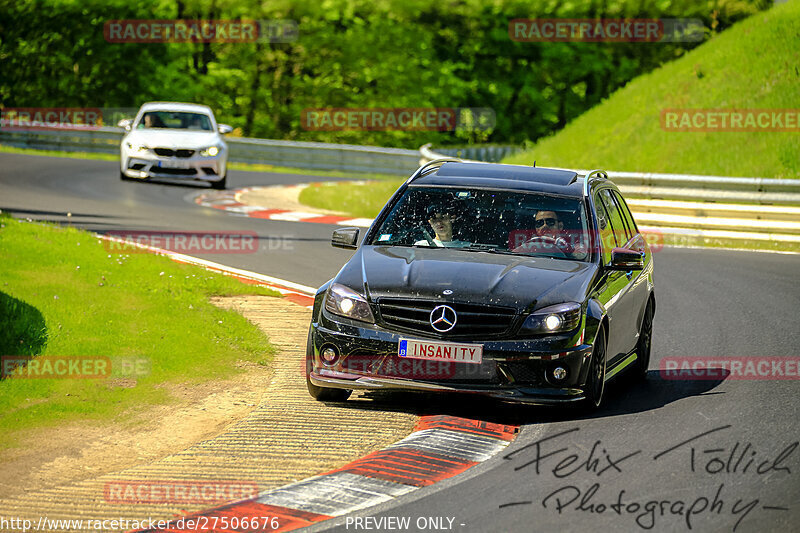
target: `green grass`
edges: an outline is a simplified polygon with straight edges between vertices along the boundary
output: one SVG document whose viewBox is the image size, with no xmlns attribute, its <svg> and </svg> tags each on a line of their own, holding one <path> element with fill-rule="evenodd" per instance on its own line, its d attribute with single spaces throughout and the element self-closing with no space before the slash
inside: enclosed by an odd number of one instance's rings
<svg viewBox="0 0 800 533">
<path fill-rule="evenodd" d="M 299 201 L 308 206 L 339 211 L 357 217 L 374 218 L 392 195 L 407 178 L 393 178 L 381 181 L 372 181 L 365 183 L 324 183 L 303 189 L 300 194 Z"/>
<path fill-rule="evenodd" d="M 669 132 L 661 128 L 660 113 L 664 108 L 797 109 L 800 103 L 800 2 L 788 2 L 742 21 L 684 56 L 634 80 L 602 103 L 578 118 L 557 134 L 539 141 L 532 149 L 506 158 L 503 162 L 523 164 L 572 168 L 602 168 L 612 170 L 704 174 L 708 175 L 800 178 L 800 133 L 778 132 Z"/>
<path fill-rule="evenodd" d="M 296 174 L 334 178 L 362 178 L 365 174 L 354 172 L 345 172 L 329 170 L 306 169 L 291 167 L 285 167 L 266 164 L 255 164 L 228 162 L 228 168 L 239 171 L 258 172 L 266 172 L 290 174 Z M 0 144 L 0 153 L 6 153 L 80 159 L 111 161 L 119 161 L 119 156 L 114 154 L 33 149 L 9 146 Z M 367 177 L 381 179 L 396 179 L 397 175 L 371 174 L 367 173 Z"/>
<path fill-rule="evenodd" d="M 0 379 L 0 450 L 24 443 L 25 431 L 78 421 L 107 420 L 136 423 L 138 413 L 150 406 L 178 401 L 169 393 L 170 385 L 184 384 L 197 385 L 209 380 L 227 379 L 243 371 L 235 366 L 241 360 L 267 365 L 274 350 L 263 333 L 236 312 L 220 309 L 208 303 L 208 296 L 243 294 L 277 295 L 268 289 L 246 285 L 232 278 L 149 254 L 120 254 L 107 251 L 95 235 L 75 229 L 22 221 L 0 214 L 0 355 L 65 356 L 92 356 L 109 357 L 113 366 L 111 376 L 100 379 L 22 379 L 15 377 Z M 133 375 L 120 371 L 122 358 L 140 361 L 143 374 Z"/>
</svg>

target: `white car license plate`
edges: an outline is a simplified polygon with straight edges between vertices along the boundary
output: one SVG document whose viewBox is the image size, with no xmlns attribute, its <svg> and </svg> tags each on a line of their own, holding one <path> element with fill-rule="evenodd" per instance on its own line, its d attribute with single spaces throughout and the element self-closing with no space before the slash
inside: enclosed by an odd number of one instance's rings
<svg viewBox="0 0 800 533">
<path fill-rule="evenodd" d="M 188 164 L 184 162 L 175 160 L 160 160 L 158 166 L 164 168 L 181 169 L 188 168 Z"/>
<path fill-rule="evenodd" d="M 482 363 L 482 356 L 483 346 L 478 344 L 464 344 L 444 342 L 436 342 L 407 339 L 400 339 L 398 347 L 398 355 L 402 357 L 443 361 L 478 364 Z"/>
</svg>

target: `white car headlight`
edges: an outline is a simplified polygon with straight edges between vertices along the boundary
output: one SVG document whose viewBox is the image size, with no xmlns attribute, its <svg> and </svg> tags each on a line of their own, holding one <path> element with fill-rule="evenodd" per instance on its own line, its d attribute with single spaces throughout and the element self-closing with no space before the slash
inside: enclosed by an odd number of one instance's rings
<svg viewBox="0 0 800 533">
<path fill-rule="evenodd" d="M 547 334 L 564 332 L 573 330 L 580 324 L 582 313 L 582 308 L 580 304 L 575 302 L 554 305 L 535 311 L 528 316 L 521 328 L 523 332 L 537 334 Z"/>
<path fill-rule="evenodd" d="M 146 152 L 150 150 L 150 149 L 147 145 L 141 144 L 143 145 L 134 145 L 130 142 L 126 142 L 126 146 L 130 149 L 136 152 Z"/>
<path fill-rule="evenodd" d="M 375 320 L 369 305 L 365 298 L 351 289 L 341 284 L 335 283 L 331 285 L 325 298 L 325 306 L 326 310 L 334 314 L 361 321 L 374 322 Z"/>
<path fill-rule="evenodd" d="M 219 153 L 219 147 L 215 146 L 211 146 L 200 151 L 200 155 L 204 157 L 213 157 L 218 155 Z"/>
</svg>

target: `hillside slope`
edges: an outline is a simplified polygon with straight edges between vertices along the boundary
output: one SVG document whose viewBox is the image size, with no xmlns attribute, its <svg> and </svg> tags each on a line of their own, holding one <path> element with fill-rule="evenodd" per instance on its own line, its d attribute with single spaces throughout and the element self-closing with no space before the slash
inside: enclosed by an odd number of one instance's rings
<svg viewBox="0 0 800 533">
<path fill-rule="evenodd" d="M 667 131 L 662 127 L 661 112 L 666 109 L 793 109 L 795 117 L 800 113 L 800 1 L 792 1 L 746 19 L 682 57 L 636 79 L 553 136 L 540 140 L 532 149 L 507 158 L 504 162 L 545 166 L 576 168 L 603 168 L 613 170 L 791 178 L 800 178 L 800 133 L 773 131 L 742 132 L 700 131 Z"/>
</svg>

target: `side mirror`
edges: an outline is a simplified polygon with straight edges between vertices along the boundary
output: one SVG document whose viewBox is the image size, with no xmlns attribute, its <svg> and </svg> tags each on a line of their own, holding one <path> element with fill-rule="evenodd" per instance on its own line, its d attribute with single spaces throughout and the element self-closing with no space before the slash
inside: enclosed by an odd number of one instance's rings
<svg viewBox="0 0 800 533">
<path fill-rule="evenodd" d="M 617 247 L 612 250 L 611 264 L 607 267 L 612 270 L 628 271 L 633 270 L 642 270 L 644 265 L 643 260 L 644 254 L 636 251 Z"/>
<path fill-rule="evenodd" d="M 219 133 L 223 134 L 227 134 L 232 132 L 233 131 L 233 127 L 229 125 L 225 124 L 218 124 L 218 129 Z"/>
<path fill-rule="evenodd" d="M 359 228 L 346 227 L 348 228 L 345 228 L 334 230 L 331 241 L 331 246 L 346 249 L 356 249 L 358 246 Z"/>
<path fill-rule="evenodd" d="M 127 131 L 131 131 L 132 119 L 121 119 L 117 124 L 117 126 L 126 130 Z"/>
</svg>

